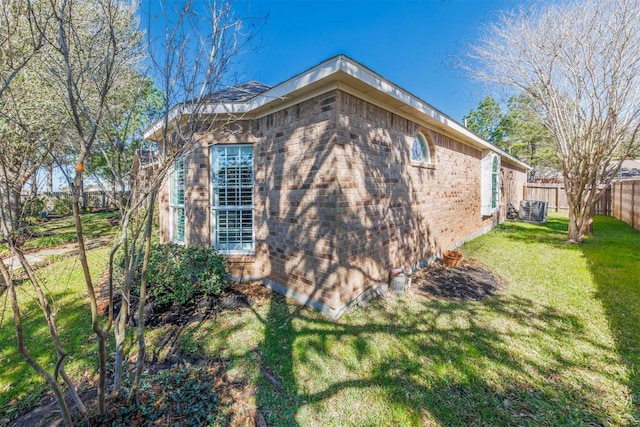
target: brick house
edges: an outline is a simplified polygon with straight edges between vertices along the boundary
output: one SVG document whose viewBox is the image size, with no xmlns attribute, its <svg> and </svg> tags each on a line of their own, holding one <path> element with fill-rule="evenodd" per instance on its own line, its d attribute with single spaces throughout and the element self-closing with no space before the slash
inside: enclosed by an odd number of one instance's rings
<svg viewBox="0 0 640 427">
<path fill-rule="evenodd" d="M 254 82 L 236 87 L 217 98 L 208 111 L 218 118 L 231 114 L 242 118 L 233 122 L 233 133 L 200 134 L 192 139 L 196 149 L 175 164 L 159 195 L 161 240 L 214 246 L 227 255 L 230 270 L 237 279 L 262 280 L 263 284 L 335 318 L 378 285 L 387 282 L 391 268 L 413 269 L 434 260 L 443 249 L 452 248 L 489 230 L 504 219 L 507 201 L 518 207 L 521 200 L 528 166 L 489 143 L 418 98 L 344 55 L 329 59 L 272 88 Z M 160 123 L 147 130 L 146 137 L 153 140 Z"/>
</svg>

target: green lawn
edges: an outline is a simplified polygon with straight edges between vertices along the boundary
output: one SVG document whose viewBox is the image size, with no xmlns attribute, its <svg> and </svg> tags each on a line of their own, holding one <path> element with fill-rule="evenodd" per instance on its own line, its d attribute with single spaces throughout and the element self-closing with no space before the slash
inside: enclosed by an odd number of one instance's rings
<svg viewBox="0 0 640 427">
<path fill-rule="evenodd" d="M 81 359 L 76 352 L 89 353 L 96 353 L 90 325 L 90 311 L 86 297 L 85 286 L 77 258 L 73 257 L 52 264 L 38 271 L 38 276 L 44 280 L 43 284 L 55 302 L 54 309 L 58 311 L 57 318 L 63 344 L 70 354 L 67 360 L 67 371 L 80 373 L 82 369 L 90 367 L 89 372 L 93 371 L 93 361 Z M 13 411 L 37 398 L 43 387 L 43 383 L 24 362 L 17 349 L 11 307 L 4 290 L 0 285 L 0 426 L 5 410 Z M 55 358 L 55 352 L 48 343 L 48 332 L 37 304 L 36 296 L 29 283 L 25 282 L 16 287 L 24 317 L 23 321 L 27 337 L 27 345 L 32 354 L 39 355 L 38 360 L 50 367 Z M 30 227 L 29 231 L 34 237 L 25 242 L 24 251 L 56 246 L 77 241 L 74 220 L 72 215 L 45 221 L 35 226 Z M 118 228 L 108 223 L 108 219 L 114 216 L 114 212 L 83 213 L 82 220 L 86 239 L 107 236 L 115 233 Z M 89 253 L 89 261 L 95 273 L 99 273 L 105 268 L 108 256 L 108 248 L 103 248 Z M 6 245 L 0 243 L 0 255 L 5 256 L 9 255 Z M 7 403 L 14 399 L 20 401 L 20 405 L 8 407 Z"/>
<path fill-rule="evenodd" d="M 260 408 L 270 426 L 352 426 L 585 425 L 640 425 L 640 280 L 640 233 L 612 218 L 596 217 L 595 235 L 582 245 L 564 244 L 567 217 L 552 216 L 547 224 L 508 223 L 460 248 L 466 257 L 477 259 L 508 282 L 503 294 L 478 302 L 452 302 L 420 300 L 407 295 L 373 303 L 333 322 L 308 309 L 289 304 L 280 297 L 248 309 L 220 314 L 216 319 L 179 328 L 165 327 L 148 330 L 149 354 L 161 359 L 167 354 L 167 339 L 174 337 L 181 353 L 221 359 L 226 362 L 227 380 L 253 393 L 247 400 Z M 0 328 L 0 420 L 4 402 L 37 388 L 13 347 L 11 324 L 5 317 Z M 54 295 L 67 295 L 58 315 L 72 328 L 89 316 L 82 290 L 56 284 L 49 286 Z M 96 347 L 89 333 L 67 333 L 66 343 L 77 352 Z M 283 386 L 277 388 L 264 372 L 273 374 Z M 70 363 L 78 373 L 85 366 L 77 359 Z"/>
<path fill-rule="evenodd" d="M 52 247 L 77 241 L 74 219 L 72 214 L 61 218 L 51 219 L 33 226 L 30 226 L 28 232 L 32 237 L 27 240 L 23 248 L 26 251 L 48 247 Z M 89 239 L 113 234 L 117 231 L 117 227 L 110 224 L 107 220 L 117 214 L 116 212 L 97 212 L 95 213 L 86 213 L 82 215 L 83 230 L 85 239 Z M 9 255 L 7 245 L 0 242 L 0 256 L 5 256 Z"/>
<path fill-rule="evenodd" d="M 640 286 L 637 273 L 640 269 L 640 233 L 613 218 L 597 217 L 595 227 L 596 235 L 581 246 L 565 244 L 566 218 L 554 215 L 546 225 L 508 223 L 462 247 L 466 257 L 478 259 L 509 283 L 502 295 L 479 302 L 452 302 L 416 300 L 407 295 L 383 303 L 379 302 L 331 322 L 312 311 L 287 304 L 277 297 L 269 304 L 239 313 L 226 313 L 216 320 L 181 330 L 179 341 L 184 351 L 229 359 L 231 378 L 256 387 L 255 402 L 271 425 L 355 425 L 450 425 L 636 425 L 639 421 L 640 384 L 637 375 L 640 364 Z M 260 373 L 260 365 L 273 371 L 285 389 L 280 392 Z M 159 342 L 172 328 L 164 328 L 149 332 Z"/>
<path fill-rule="evenodd" d="M 43 280 L 43 285 L 55 302 L 54 307 L 62 344 L 69 355 L 66 360 L 66 369 L 72 378 L 78 379 L 86 371 L 91 376 L 95 371 L 97 349 L 95 338 L 91 330 L 91 315 L 81 268 L 77 258 L 73 257 L 49 265 L 39 270 L 38 274 Z M 17 349 L 13 316 L 7 293 L 3 291 L 0 295 L 0 421 L 22 406 L 27 406 L 36 399 L 45 388 L 44 383 L 24 361 Z M 52 373 L 56 359 L 55 350 L 50 342 L 48 329 L 38 305 L 37 297 L 29 282 L 24 281 L 16 289 L 21 308 L 26 339 L 26 344 L 32 355 Z M 106 268 L 110 248 L 105 247 L 88 252 L 88 260 L 95 278 L 99 277 L 98 273 Z M 19 401 L 19 405 L 7 404 L 13 400 Z"/>
</svg>

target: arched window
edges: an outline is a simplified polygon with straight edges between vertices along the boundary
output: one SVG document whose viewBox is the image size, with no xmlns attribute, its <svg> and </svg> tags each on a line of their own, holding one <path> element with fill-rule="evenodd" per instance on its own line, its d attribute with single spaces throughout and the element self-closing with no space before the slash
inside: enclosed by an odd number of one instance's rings
<svg viewBox="0 0 640 427">
<path fill-rule="evenodd" d="M 415 162 L 419 162 L 429 164 L 432 162 L 431 153 L 428 142 L 423 134 L 419 132 L 415 136 L 412 144 L 411 153 L 411 160 Z"/>
</svg>

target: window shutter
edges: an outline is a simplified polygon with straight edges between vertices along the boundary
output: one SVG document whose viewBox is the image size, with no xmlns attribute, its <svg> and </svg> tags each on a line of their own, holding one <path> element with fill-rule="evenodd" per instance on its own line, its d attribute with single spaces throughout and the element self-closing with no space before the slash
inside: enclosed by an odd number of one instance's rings
<svg viewBox="0 0 640 427">
<path fill-rule="evenodd" d="M 184 243 L 185 235 L 185 163 L 184 158 L 179 158 L 174 163 L 171 174 L 169 212 L 170 210 L 170 239 L 175 242 L 179 242 Z"/>
<path fill-rule="evenodd" d="M 497 209 L 499 205 L 499 161 L 497 156 L 494 156 L 492 160 L 491 185 L 491 209 Z"/>
</svg>

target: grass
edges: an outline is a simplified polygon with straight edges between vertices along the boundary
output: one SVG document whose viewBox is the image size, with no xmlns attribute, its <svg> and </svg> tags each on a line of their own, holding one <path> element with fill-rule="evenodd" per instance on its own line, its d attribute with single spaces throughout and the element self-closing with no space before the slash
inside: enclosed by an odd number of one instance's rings
<svg viewBox="0 0 640 427">
<path fill-rule="evenodd" d="M 26 241 L 23 249 L 26 251 L 45 248 L 52 247 L 77 241 L 74 218 L 70 215 L 61 218 L 51 219 L 33 226 L 29 227 L 29 232 L 33 237 Z M 86 213 L 82 215 L 83 228 L 85 239 L 94 238 L 114 234 L 117 227 L 110 224 L 107 220 L 116 214 L 113 212 L 98 212 L 94 213 Z M 7 256 L 9 251 L 5 243 L 0 243 L 0 256 Z"/>
<path fill-rule="evenodd" d="M 377 302 L 331 323 L 313 311 L 287 304 L 282 298 L 274 298 L 270 303 L 238 313 L 226 313 L 211 321 L 180 329 L 178 343 L 184 352 L 229 360 L 229 375 L 237 382 L 256 388 L 255 401 L 270 425 L 292 426 L 431 425 L 463 426 L 472 425 L 635 425 L 640 423 L 639 347 L 640 291 L 637 273 L 640 269 L 640 233 L 612 218 L 597 217 L 594 235 L 583 245 L 565 244 L 567 218 L 555 215 L 547 224 L 508 223 L 462 247 L 464 255 L 481 261 L 509 283 L 503 295 L 478 302 L 452 302 L 416 300 L 407 295 L 384 302 Z M 166 327 L 148 332 L 157 353 L 167 350 L 157 344 L 177 330 Z M 261 367 L 272 370 L 284 388 L 280 391 L 261 372 Z"/>
<path fill-rule="evenodd" d="M 459 302 L 420 300 L 407 295 L 373 303 L 332 322 L 310 310 L 287 303 L 281 296 L 241 311 L 222 313 L 213 320 L 183 326 L 148 329 L 148 353 L 160 359 L 167 355 L 166 337 L 174 337 L 180 353 L 225 360 L 228 380 L 254 392 L 249 400 L 261 410 L 270 426 L 340 426 L 595 425 L 640 425 L 640 333 L 640 285 L 637 274 L 640 269 L 640 233 L 612 218 L 596 217 L 595 234 L 582 245 L 565 244 L 567 217 L 552 216 L 547 224 L 508 223 L 460 248 L 465 256 L 479 260 L 509 283 L 501 295 L 481 301 Z M 50 284 L 50 292 L 62 300 L 58 317 L 65 325 L 65 342 L 76 356 L 68 365 L 77 374 L 89 366 L 76 355 L 94 351 L 82 289 L 61 281 Z M 11 326 L 6 318 L 0 326 L 0 420 L 3 404 L 14 398 L 26 399 L 27 394 L 39 387 L 14 350 Z M 32 324 L 32 341 L 44 335 L 43 328 Z M 283 387 L 276 387 L 263 372 L 272 372 Z"/>
<path fill-rule="evenodd" d="M 85 286 L 80 267 L 76 258 L 57 260 L 55 256 L 50 258 L 48 266 L 38 270 L 38 276 L 42 278 L 49 294 L 55 303 L 58 325 L 64 347 L 71 350 L 67 362 L 67 372 L 80 373 L 84 368 L 93 371 L 93 361 L 77 356 L 83 353 L 91 354 L 95 352 L 90 325 L 90 311 L 86 297 Z M 43 383 L 24 362 L 16 347 L 12 313 L 6 292 L 0 287 L 0 360 L 0 424 L 5 410 L 16 411 L 22 406 L 27 406 L 40 395 L 44 387 Z M 35 294 L 29 283 L 23 282 L 17 287 L 18 297 L 21 301 L 27 345 L 32 354 L 38 355 L 38 361 L 50 367 L 55 358 L 55 352 L 49 347 L 48 332 L 37 303 Z M 26 251 L 56 246 L 77 241 L 73 216 L 67 216 L 62 218 L 52 219 L 31 227 L 29 231 L 34 237 L 25 242 L 24 248 Z M 107 219 L 113 216 L 114 212 L 83 213 L 82 220 L 86 239 L 111 235 L 116 231 L 116 227 L 110 225 Z M 108 255 L 108 248 L 90 252 L 89 261 L 94 273 L 99 273 L 105 268 Z M 8 255 L 7 246 L 0 244 L 0 255 L 4 256 Z M 7 405 L 11 400 L 20 401 L 19 405 Z"/>
<path fill-rule="evenodd" d="M 69 353 L 65 366 L 71 377 L 78 379 L 85 371 L 93 376 L 97 350 L 94 336 L 91 330 L 91 316 L 82 271 L 76 257 L 68 258 L 40 269 L 38 273 L 49 295 L 55 302 L 56 317 L 62 345 Z M 0 386 L 0 420 L 36 400 L 46 388 L 45 384 L 24 361 L 17 349 L 12 311 L 6 291 L 0 295 Z M 30 284 L 26 281 L 18 285 L 16 289 L 20 303 L 27 346 L 33 356 L 51 372 L 56 359 L 55 352 L 49 338 L 48 329 L 38 305 L 37 298 Z M 88 257 L 94 277 L 105 268 L 108 258 L 109 248 L 102 248 L 89 252 Z"/>
</svg>

